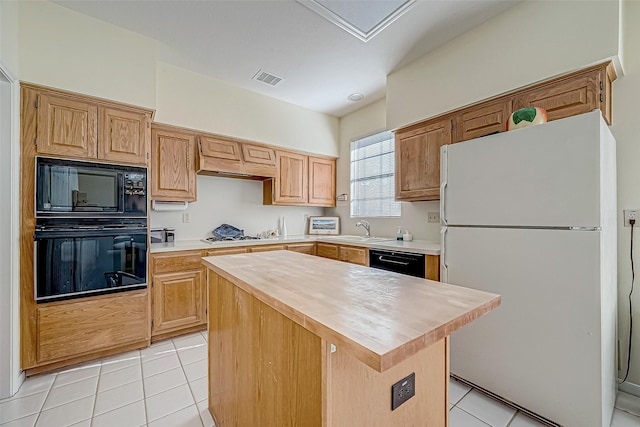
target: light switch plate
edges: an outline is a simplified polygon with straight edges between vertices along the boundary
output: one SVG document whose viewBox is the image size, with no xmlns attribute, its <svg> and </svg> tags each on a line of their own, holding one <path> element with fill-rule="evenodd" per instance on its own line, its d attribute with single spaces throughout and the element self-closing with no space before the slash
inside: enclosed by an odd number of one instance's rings
<svg viewBox="0 0 640 427">
<path fill-rule="evenodd" d="M 191 217 L 189 212 L 184 212 L 182 215 L 182 222 L 185 223 L 190 223 L 191 221 Z"/>
</svg>

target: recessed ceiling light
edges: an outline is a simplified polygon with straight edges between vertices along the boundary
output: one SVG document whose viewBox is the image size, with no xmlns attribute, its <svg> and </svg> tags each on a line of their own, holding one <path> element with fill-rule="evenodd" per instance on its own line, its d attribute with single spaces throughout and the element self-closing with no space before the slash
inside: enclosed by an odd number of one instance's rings
<svg viewBox="0 0 640 427">
<path fill-rule="evenodd" d="M 360 101 L 364 98 L 364 95 L 359 93 L 353 93 L 348 96 L 348 100 L 355 102 Z"/>
</svg>

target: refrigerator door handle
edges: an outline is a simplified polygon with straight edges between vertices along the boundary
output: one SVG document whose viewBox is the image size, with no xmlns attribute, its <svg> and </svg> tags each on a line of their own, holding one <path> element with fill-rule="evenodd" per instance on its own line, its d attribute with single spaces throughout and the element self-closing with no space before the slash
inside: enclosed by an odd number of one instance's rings
<svg viewBox="0 0 640 427">
<path fill-rule="evenodd" d="M 440 168 L 440 183 L 441 181 L 440 190 L 440 219 L 442 224 L 447 225 L 445 205 L 446 207 L 445 198 L 447 183 L 447 146 L 445 145 L 441 147 Z"/>
<path fill-rule="evenodd" d="M 441 247 L 440 268 L 440 281 L 448 284 L 448 268 L 446 262 L 446 234 L 448 230 L 445 224 L 441 230 L 441 242 L 440 249 Z"/>
</svg>

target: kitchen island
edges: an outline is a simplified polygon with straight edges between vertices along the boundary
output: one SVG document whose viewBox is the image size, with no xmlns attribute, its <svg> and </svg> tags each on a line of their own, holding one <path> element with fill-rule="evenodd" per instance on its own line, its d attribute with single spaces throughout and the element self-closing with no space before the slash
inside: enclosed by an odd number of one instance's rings
<svg viewBox="0 0 640 427">
<path fill-rule="evenodd" d="M 446 426 L 448 417 L 448 336 L 454 331 L 498 306 L 501 302 L 498 295 L 288 251 L 277 251 L 202 258 L 207 269 L 209 356 L 209 408 L 218 426 L 411 426 Z M 416 394 L 392 411 L 392 385 L 415 372 L 415 388 L 404 384 L 402 394 L 412 391 Z"/>
</svg>

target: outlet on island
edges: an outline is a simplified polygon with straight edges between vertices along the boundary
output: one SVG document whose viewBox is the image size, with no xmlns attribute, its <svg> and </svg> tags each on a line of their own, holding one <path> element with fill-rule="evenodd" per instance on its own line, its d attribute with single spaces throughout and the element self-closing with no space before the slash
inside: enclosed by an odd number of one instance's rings
<svg viewBox="0 0 640 427">
<path fill-rule="evenodd" d="M 391 409 L 394 410 L 409 399 L 415 395 L 415 372 L 402 379 L 396 383 L 392 385 L 392 405 Z"/>
</svg>

